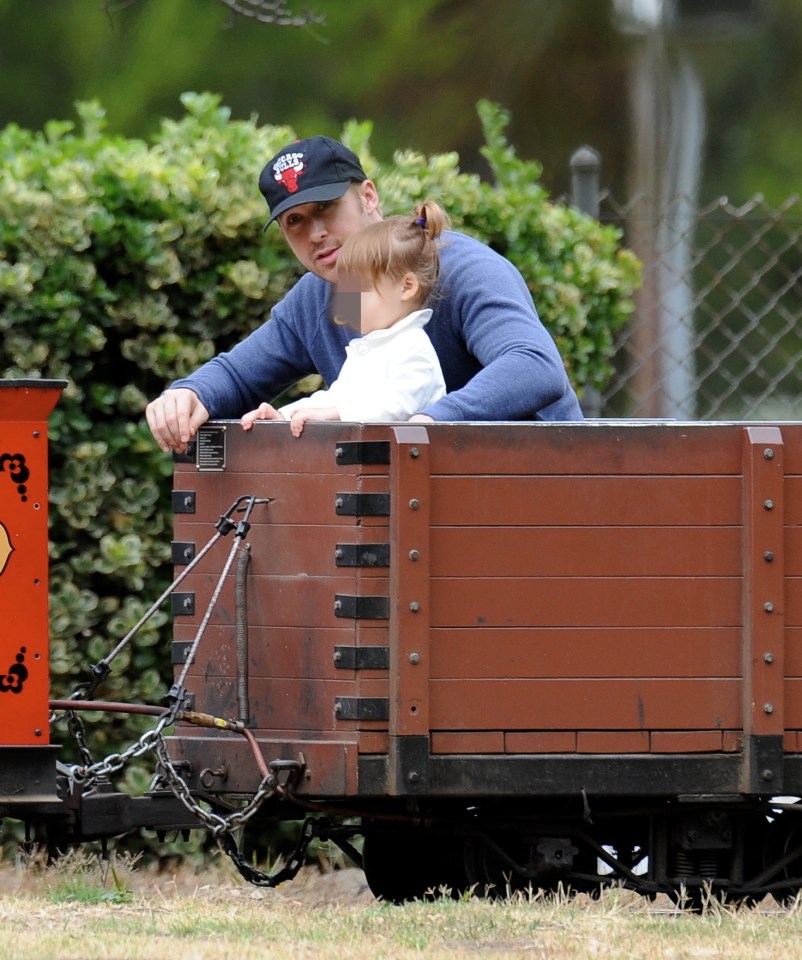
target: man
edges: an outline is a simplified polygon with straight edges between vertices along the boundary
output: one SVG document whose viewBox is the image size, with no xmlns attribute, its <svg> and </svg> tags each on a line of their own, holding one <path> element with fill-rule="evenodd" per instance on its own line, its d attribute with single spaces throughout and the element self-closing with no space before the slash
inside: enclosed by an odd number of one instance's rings
<svg viewBox="0 0 802 960">
<path fill-rule="evenodd" d="M 338 251 L 347 237 L 382 217 L 377 187 L 366 176 L 356 155 L 336 140 L 317 136 L 285 146 L 263 169 L 258 185 L 269 206 L 269 224 L 277 221 L 282 234 L 307 273 L 273 309 L 270 319 L 233 349 L 212 359 L 188 377 L 177 381 L 146 408 L 149 427 L 163 451 L 184 452 L 200 426 L 210 418 L 234 419 L 279 395 L 286 387 L 315 372 L 332 384 L 345 360 L 345 345 L 358 333 L 331 320 L 331 304 L 336 282 Z M 411 418 L 417 422 L 491 420 L 581 420 L 582 413 L 553 340 L 540 321 L 525 282 L 514 266 L 481 242 L 449 230 L 442 235 L 440 279 L 432 301 L 433 316 L 426 329 L 440 360 L 448 394 Z"/>
</svg>

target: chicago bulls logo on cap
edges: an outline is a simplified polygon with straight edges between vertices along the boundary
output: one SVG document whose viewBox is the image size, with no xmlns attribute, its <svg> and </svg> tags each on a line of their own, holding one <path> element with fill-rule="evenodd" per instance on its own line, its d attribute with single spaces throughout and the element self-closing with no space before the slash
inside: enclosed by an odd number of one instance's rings
<svg viewBox="0 0 802 960">
<path fill-rule="evenodd" d="M 303 160 L 304 154 L 300 152 L 292 152 L 280 156 L 273 165 L 274 179 L 285 187 L 289 193 L 295 193 L 298 189 L 298 178 L 305 172 L 305 166 Z"/>
</svg>

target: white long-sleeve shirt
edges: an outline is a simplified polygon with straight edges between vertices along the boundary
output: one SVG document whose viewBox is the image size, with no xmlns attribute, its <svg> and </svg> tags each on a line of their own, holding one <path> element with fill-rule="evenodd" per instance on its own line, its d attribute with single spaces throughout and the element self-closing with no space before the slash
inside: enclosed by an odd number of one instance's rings
<svg viewBox="0 0 802 960">
<path fill-rule="evenodd" d="M 294 410 L 312 407 L 335 407 L 342 421 L 372 422 L 379 421 L 404 421 L 442 397 L 446 391 L 441 367 L 431 341 L 423 329 L 433 313 L 429 308 L 414 312 L 399 320 L 391 327 L 371 332 L 348 343 L 346 347 L 346 359 L 337 378 L 330 387 L 281 407 L 280 411 L 288 420 Z"/>
</svg>

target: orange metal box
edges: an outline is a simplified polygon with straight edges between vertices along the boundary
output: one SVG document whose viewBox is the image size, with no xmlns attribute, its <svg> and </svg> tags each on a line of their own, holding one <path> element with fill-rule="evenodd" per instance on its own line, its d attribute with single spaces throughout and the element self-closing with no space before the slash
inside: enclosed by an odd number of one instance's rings
<svg viewBox="0 0 802 960">
<path fill-rule="evenodd" d="M 0 380 L 0 732 L 0 738 L 5 746 L 42 745 L 49 743 L 48 574 L 48 489 L 47 420 L 65 385 L 62 381 L 30 380 Z"/>
</svg>

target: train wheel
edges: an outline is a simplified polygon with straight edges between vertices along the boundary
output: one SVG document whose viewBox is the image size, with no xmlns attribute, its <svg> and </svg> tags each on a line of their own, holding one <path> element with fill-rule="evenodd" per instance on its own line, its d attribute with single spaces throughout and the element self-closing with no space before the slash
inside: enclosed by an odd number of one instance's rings
<svg viewBox="0 0 802 960">
<path fill-rule="evenodd" d="M 769 822 L 764 812 L 759 812 L 747 816 L 742 824 L 743 842 L 742 886 L 747 892 L 750 885 L 764 870 L 764 857 L 768 835 Z M 765 894 L 761 892 L 754 893 L 746 892 L 740 895 L 727 894 L 727 902 L 737 906 L 756 907 L 764 898 Z"/>
<path fill-rule="evenodd" d="M 510 860 L 520 863 L 526 863 L 529 858 L 529 851 L 521 839 L 506 837 L 490 837 L 481 834 L 470 837 L 466 842 L 465 853 L 465 867 L 470 884 L 474 886 L 478 895 L 496 898 L 500 898 L 530 886 L 537 886 L 531 880 L 520 875 L 510 864 Z"/>
<path fill-rule="evenodd" d="M 767 825 L 765 838 L 763 863 L 766 869 L 777 863 L 783 863 L 770 881 L 789 880 L 794 882 L 771 891 L 773 898 L 781 905 L 788 906 L 794 901 L 801 888 L 800 881 L 802 877 L 802 823 L 797 819 L 798 815 L 792 815 L 781 813 Z"/>
<path fill-rule="evenodd" d="M 433 899 L 443 895 L 457 897 L 469 885 L 463 868 L 463 840 L 457 837 L 439 836 L 428 831 L 365 832 L 363 848 L 363 867 L 369 888 L 377 898 L 394 903 L 420 899 Z"/>
</svg>

